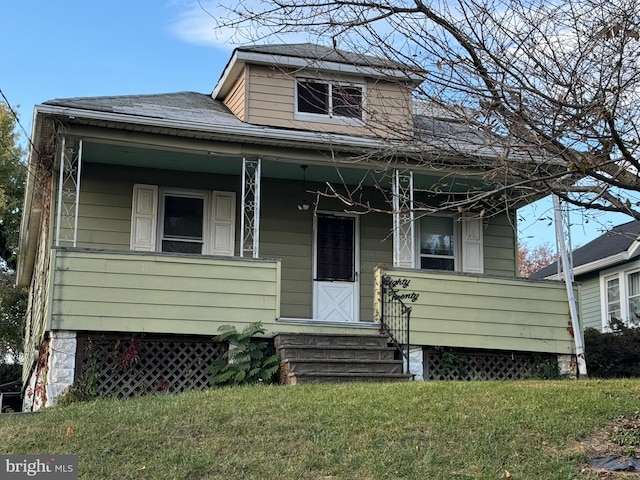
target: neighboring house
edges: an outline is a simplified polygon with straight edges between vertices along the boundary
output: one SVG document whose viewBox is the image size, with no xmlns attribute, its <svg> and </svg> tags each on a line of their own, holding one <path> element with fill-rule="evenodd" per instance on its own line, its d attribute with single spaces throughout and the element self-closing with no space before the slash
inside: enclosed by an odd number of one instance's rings
<svg viewBox="0 0 640 480">
<path fill-rule="evenodd" d="M 232 324 L 240 330 L 252 322 L 261 322 L 281 352 L 284 382 L 373 379 L 378 368 L 378 379 L 405 379 L 387 347 L 376 320 L 389 324 L 392 317 L 382 291 L 392 285 L 411 309 L 410 340 L 395 334 L 401 344 L 410 343 L 411 370 L 420 378 L 516 378 L 530 373 L 533 364 L 541 359 L 570 358 L 574 351 L 564 285 L 517 278 L 517 246 L 514 209 L 490 218 L 445 214 L 413 217 L 410 200 L 446 175 L 466 188 L 478 181 L 446 169 L 446 160 L 438 158 L 437 167 L 426 167 L 404 147 L 406 138 L 426 138 L 436 158 L 435 141 L 457 127 L 456 139 L 482 153 L 474 135 L 444 118 L 413 113 L 412 90 L 422 78 L 403 66 L 367 56 L 304 44 L 243 47 L 235 50 L 212 94 L 183 93 L 52 100 L 36 106 L 18 269 L 18 284 L 30 287 L 26 332 L 24 373 L 26 410 L 53 403 L 75 380 L 77 388 L 124 395 L 151 389 L 173 391 L 204 386 L 201 368 L 221 351 L 211 340 L 221 325 Z M 357 197 L 373 208 L 354 212 L 337 199 L 309 193 L 326 190 L 328 181 L 345 194 L 345 185 L 358 186 Z M 376 187 L 389 184 L 391 196 Z M 383 172 L 373 158 L 388 163 Z"/>
<path fill-rule="evenodd" d="M 608 331 L 619 323 L 628 326 L 640 326 L 640 221 L 633 221 L 615 227 L 572 253 L 574 278 L 580 284 L 578 290 L 579 315 L 584 328 L 595 328 L 602 331 Z M 558 264 L 555 262 L 532 275 L 532 279 L 558 279 Z"/>
</svg>

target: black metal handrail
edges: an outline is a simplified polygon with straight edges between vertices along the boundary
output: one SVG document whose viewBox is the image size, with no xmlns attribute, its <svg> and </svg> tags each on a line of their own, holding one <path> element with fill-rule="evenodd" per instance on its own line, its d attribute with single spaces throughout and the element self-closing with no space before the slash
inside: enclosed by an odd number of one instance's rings
<svg viewBox="0 0 640 480">
<path fill-rule="evenodd" d="M 382 292 L 380 319 L 380 329 L 381 333 L 388 335 L 395 348 L 400 352 L 402 358 L 406 360 L 403 364 L 403 373 L 410 373 L 410 315 L 412 309 L 405 304 L 399 294 L 393 279 L 383 275 L 381 284 Z"/>
</svg>

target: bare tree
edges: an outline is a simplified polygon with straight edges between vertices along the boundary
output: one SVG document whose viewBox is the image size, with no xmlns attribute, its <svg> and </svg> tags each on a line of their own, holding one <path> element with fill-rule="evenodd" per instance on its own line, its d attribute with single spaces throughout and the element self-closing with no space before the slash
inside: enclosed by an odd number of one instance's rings
<svg viewBox="0 0 640 480">
<path fill-rule="evenodd" d="M 552 193 L 577 206 L 604 211 L 624 212 L 640 220 L 640 159 L 638 155 L 640 144 L 640 0 L 566 0 L 559 2 L 540 0 L 395 0 L 384 2 L 368 0 L 241 0 L 237 6 L 228 9 L 228 16 L 218 19 L 218 26 L 252 34 L 243 41 L 278 42 L 286 34 L 303 34 L 320 43 L 389 60 L 409 74 L 423 76 L 414 99 L 423 109 L 415 119 L 413 158 L 424 164 L 443 171 L 461 170 L 482 180 L 483 187 L 469 187 L 463 192 L 451 188 L 448 176 L 426 192 L 437 197 L 439 208 L 465 210 L 490 215 L 514 205 L 504 204 Z M 338 193 L 337 189 L 329 193 L 357 205 L 357 192 Z"/>
</svg>

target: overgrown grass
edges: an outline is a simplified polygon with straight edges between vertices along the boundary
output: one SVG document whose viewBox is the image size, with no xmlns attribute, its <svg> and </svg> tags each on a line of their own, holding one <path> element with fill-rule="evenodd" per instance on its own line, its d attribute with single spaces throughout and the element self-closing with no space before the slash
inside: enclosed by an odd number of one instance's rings
<svg viewBox="0 0 640 480">
<path fill-rule="evenodd" d="M 0 452 L 25 454 L 62 453 L 79 455 L 80 478 L 89 479 L 434 479 L 499 479 L 508 471 L 512 479 L 556 479 L 597 478 L 593 472 L 580 472 L 588 454 L 579 442 L 622 416 L 633 416 L 640 408 L 640 380 L 601 381 L 511 382 L 368 384 L 287 387 L 265 386 L 227 388 L 175 396 L 163 395 L 125 401 L 103 400 L 52 409 L 36 415 L 6 416 L 0 421 Z"/>
</svg>

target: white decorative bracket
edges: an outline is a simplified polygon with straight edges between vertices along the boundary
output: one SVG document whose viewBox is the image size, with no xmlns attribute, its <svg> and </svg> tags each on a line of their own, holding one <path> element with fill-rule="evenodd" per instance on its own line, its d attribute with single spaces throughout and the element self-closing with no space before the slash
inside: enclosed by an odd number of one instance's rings
<svg viewBox="0 0 640 480">
<path fill-rule="evenodd" d="M 242 242 L 240 248 L 240 256 L 250 256 L 257 259 L 259 255 L 259 232 L 260 210 L 260 195 L 261 163 L 260 159 L 250 160 L 243 158 L 242 179 L 242 213 L 241 220 Z"/>
<path fill-rule="evenodd" d="M 414 260 L 415 252 L 414 217 L 414 200 L 413 177 L 412 172 L 404 173 L 395 170 L 393 175 L 392 184 L 393 208 L 393 261 L 394 267 L 414 268 L 415 264 Z"/>
<path fill-rule="evenodd" d="M 56 229 L 56 246 L 70 246 L 75 247 L 77 244 L 78 222 L 79 199 L 82 158 L 82 140 L 74 139 L 69 139 L 62 137 L 61 153 L 59 170 L 58 191 L 57 216 Z"/>
</svg>

